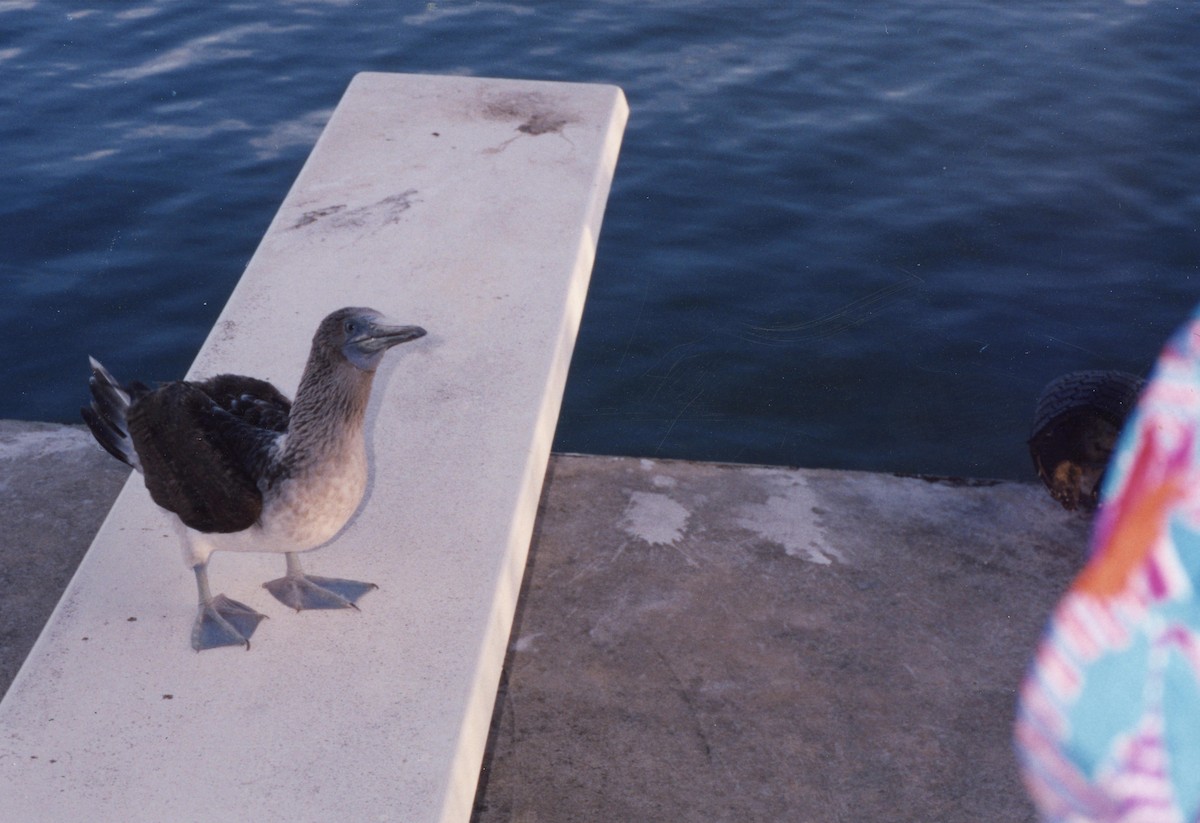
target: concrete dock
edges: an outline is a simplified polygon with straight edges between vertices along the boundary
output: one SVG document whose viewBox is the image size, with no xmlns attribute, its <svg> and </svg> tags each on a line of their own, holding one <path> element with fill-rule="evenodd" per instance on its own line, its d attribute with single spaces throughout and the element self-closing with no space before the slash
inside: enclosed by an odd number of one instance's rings
<svg viewBox="0 0 1200 823">
<path fill-rule="evenodd" d="M 1014 693 L 1051 606 L 1083 560 L 1090 520 L 1062 510 L 1034 483 L 975 481 L 556 454 L 550 461 L 476 805 L 478 823 L 550 821 L 1034 821 L 1009 749 Z M 76 427 L 0 421 L 0 690 L 6 690 L 128 474 Z M 140 562 L 178 565 L 177 554 L 166 552 Z"/>
<path fill-rule="evenodd" d="M 0 816 L 14 820 L 160 821 L 349 819 L 465 823 L 469 820 L 543 480 L 629 106 L 616 86 L 492 78 L 363 72 L 353 77 L 189 370 L 189 375 L 251 374 L 295 397 L 317 323 L 340 306 L 369 306 L 430 333 L 380 364 L 364 415 L 366 478 L 344 479 L 340 465 L 322 477 L 336 493 L 361 488 L 367 501 L 305 567 L 313 574 L 363 580 L 379 586 L 368 608 L 294 612 L 260 585 L 280 574 L 283 558 L 260 552 L 222 552 L 209 570 L 210 590 L 187 563 L 149 564 L 145 558 L 180 550 L 179 520 L 155 506 L 140 481 L 125 485 L 0 705 Z M 269 619 L 254 633 L 252 653 L 231 646 L 195 655 L 190 642 L 198 592 L 227 595 Z M 133 364 L 96 352 L 121 380 L 135 379 Z M 280 480 L 275 492 L 286 497 L 298 483 Z M 247 539 L 269 542 L 270 523 Z"/>
</svg>

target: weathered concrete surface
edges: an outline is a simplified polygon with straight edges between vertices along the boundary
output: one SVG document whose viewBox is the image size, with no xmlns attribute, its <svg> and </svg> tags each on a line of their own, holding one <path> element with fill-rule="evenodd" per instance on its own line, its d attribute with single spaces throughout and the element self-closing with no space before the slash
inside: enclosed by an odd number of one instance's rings
<svg viewBox="0 0 1200 823">
<path fill-rule="evenodd" d="M 1063 511 L 1033 483 L 966 484 L 883 475 L 555 455 L 545 489 L 476 815 L 477 823 L 620 820 L 725 821 L 1033 821 L 1010 755 L 1009 735 L 1015 688 L 1050 606 L 1081 562 L 1090 521 Z M 127 474 L 77 428 L 0 422 L 0 586 L 0 624 L 4 631 L 0 693 L 8 683 Z"/>
<path fill-rule="evenodd" d="M 100 449 L 85 427 L 0 420 L 0 563 L 0 696 L 5 692 L 41 630 L 130 471 Z"/>
<path fill-rule="evenodd" d="M 478 823 L 617 820 L 726 821 L 1033 821 L 1009 748 L 1015 690 L 1049 609 L 1083 558 L 1089 521 L 1060 509 L 1038 485 L 1010 483 L 978 485 L 869 474 L 562 456 L 552 461 L 507 672 L 493 725 L 493 753 L 477 805 Z"/>
</svg>

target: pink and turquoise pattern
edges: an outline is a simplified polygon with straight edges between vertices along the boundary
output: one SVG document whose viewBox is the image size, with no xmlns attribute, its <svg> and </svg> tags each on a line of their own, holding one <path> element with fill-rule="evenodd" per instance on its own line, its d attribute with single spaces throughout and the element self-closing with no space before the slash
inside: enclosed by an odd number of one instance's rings
<svg viewBox="0 0 1200 823">
<path fill-rule="evenodd" d="M 1058 605 L 1021 690 L 1015 736 L 1026 785 L 1045 821 L 1060 823 L 1200 823 L 1200 451 L 1200 318 L 1199 314 L 1169 342 L 1122 435 L 1107 476 L 1088 563 Z"/>
</svg>

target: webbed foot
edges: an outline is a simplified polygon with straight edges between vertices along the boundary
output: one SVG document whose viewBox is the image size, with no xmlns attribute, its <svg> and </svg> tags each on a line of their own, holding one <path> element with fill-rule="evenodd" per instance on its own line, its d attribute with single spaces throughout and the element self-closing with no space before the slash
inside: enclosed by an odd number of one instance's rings
<svg viewBox="0 0 1200 823">
<path fill-rule="evenodd" d="M 352 580 L 309 576 L 302 573 L 294 574 L 290 573 L 286 576 L 262 584 L 276 599 L 297 611 L 308 609 L 326 609 L 357 608 L 356 601 L 369 591 L 378 588 L 376 584 Z"/>
<path fill-rule="evenodd" d="M 233 645 L 242 645 L 248 650 L 250 645 L 249 640 L 258 625 L 266 616 L 239 602 L 230 599 L 223 595 L 219 595 L 200 604 L 198 614 L 192 632 L 191 645 L 196 651 Z"/>
</svg>

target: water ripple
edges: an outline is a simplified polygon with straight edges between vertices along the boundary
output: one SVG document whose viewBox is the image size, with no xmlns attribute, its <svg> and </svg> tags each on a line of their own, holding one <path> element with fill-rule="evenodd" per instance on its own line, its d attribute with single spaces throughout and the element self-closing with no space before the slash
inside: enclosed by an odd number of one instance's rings
<svg viewBox="0 0 1200 823">
<path fill-rule="evenodd" d="M 184 372 L 352 74 L 363 69 L 618 83 L 633 107 L 558 430 L 558 449 L 957 474 L 1029 476 L 1023 446 L 1031 404 L 1044 381 L 1073 368 L 1145 369 L 1170 330 L 1200 297 L 1200 5 L 1149 1 L 1081 0 L 1065 5 L 905 0 L 866 9 L 825 0 L 806 3 L 572 0 L 551 4 L 434 1 L 406 8 L 379 0 L 298 0 L 268 5 L 167 0 L 112 7 L 0 0 L 0 108 L 0 290 L 0 324 L 23 333 L 5 337 L 0 416 L 69 420 L 82 400 L 81 365 L 94 352 L 124 373 L 167 379 Z"/>
</svg>

